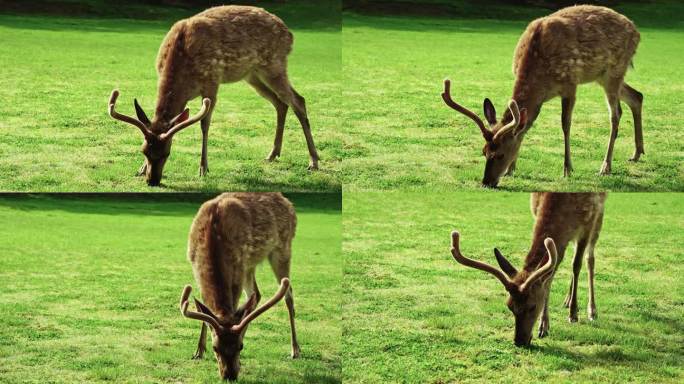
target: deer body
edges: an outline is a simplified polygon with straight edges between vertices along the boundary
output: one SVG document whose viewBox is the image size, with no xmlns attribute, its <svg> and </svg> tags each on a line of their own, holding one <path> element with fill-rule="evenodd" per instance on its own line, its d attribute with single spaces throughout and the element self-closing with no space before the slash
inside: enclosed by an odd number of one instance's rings
<svg viewBox="0 0 684 384">
<path fill-rule="evenodd" d="M 150 120 L 135 100 L 137 119 L 128 117 L 128 121 L 109 112 L 114 117 L 137 126 L 144 132 L 145 140 L 142 150 L 147 160 L 139 172 L 145 174 L 150 185 L 159 185 L 164 164 L 169 155 L 173 134 L 194 123 L 201 120 L 202 140 L 202 155 L 200 165 L 200 176 L 208 172 L 207 155 L 208 131 L 220 84 L 245 80 L 263 97 L 273 104 L 277 113 L 276 134 L 273 148 L 268 158 L 269 162 L 280 156 L 285 119 L 288 108 L 292 107 L 303 128 L 310 156 L 309 169 L 318 169 L 318 157 L 310 130 L 304 99 L 292 88 L 287 75 L 287 57 L 292 48 L 293 36 L 281 19 L 260 8 L 230 5 L 211 8 L 190 18 L 179 21 L 170 29 L 160 47 L 156 65 L 159 76 L 157 102 L 154 119 Z M 201 95 L 206 106 L 198 115 L 188 120 L 187 102 Z M 114 105 L 119 93 L 115 90 L 110 101 L 110 110 Z"/>
<path fill-rule="evenodd" d="M 486 186 L 496 186 L 503 174 L 512 174 L 523 137 L 536 119 L 544 102 L 560 95 L 562 108 L 561 123 L 564 136 L 565 159 L 564 164 L 564 175 L 569 176 L 572 170 L 570 155 L 569 136 L 577 85 L 595 81 L 604 88 L 611 118 L 611 134 L 605 158 L 600 173 L 605 175 L 611 173 L 612 153 L 621 114 L 620 100 L 625 101 L 632 110 L 635 128 L 635 152 L 631 160 L 636 161 L 644 153 L 641 120 L 641 110 L 643 95 L 624 82 L 624 77 L 638 46 L 640 35 L 633 23 L 623 15 L 604 7 L 582 5 L 562 9 L 550 15 L 531 22 L 520 38 L 514 53 L 513 72 L 516 77 L 512 98 L 508 109 L 498 122 L 494 106 L 488 98 L 484 103 L 484 113 L 490 128 L 486 128 L 481 119 L 471 112 L 467 115 L 479 125 L 486 142 L 483 152 L 487 160 L 482 184 Z M 444 98 L 448 105 L 464 113 L 461 109 L 454 107 L 449 95 L 449 86 L 445 84 Z"/>
<path fill-rule="evenodd" d="M 605 193 L 533 193 L 531 200 L 532 212 L 536 219 L 531 247 L 521 270 L 514 268 L 502 254 L 495 248 L 494 252 L 500 269 L 484 263 L 466 258 L 460 254 L 458 232 L 452 233 L 452 254 L 458 263 L 491 273 L 500 280 L 510 294 L 507 304 L 515 317 L 515 345 L 529 345 L 532 337 L 532 330 L 537 319 L 541 315 L 538 335 L 543 338 L 549 331 L 548 300 L 552 280 L 570 242 L 575 242 L 575 254 L 573 260 L 573 274 L 565 305 L 569 307 L 569 321 L 577 322 L 577 285 L 584 254 L 587 253 L 587 262 L 589 273 L 589 289 L 588 318 L 593 321 L 597 315 L 594 298 L 594 250 L 602 224 L 605 197 Z"/>
<path fill-rule="evenodd" d="M 292 337 L 292 358 L 299 357 L 300 350 L 296 339 L 293 297 L 289 282 L 291 251 L 291 242 L 295 232 L 296 218 L 292 204 L 279 193 L 225 193 L 202 205 L 193 222 L 188 240 L 188 258 L 192 265 L 194 275 L 201 292 L 202 301 L 195 300 L 198 312 L 187 312 L 190 285 L 186 287 L 181 298 L 181 311 L 185 316 L 203 321 L 197 351 L 194 358 L 201 358 L 205 350 L 207 325 L 212 331 L 213 346 L 222 378 L 236 380 L 239 370 L 239 353 L 242 348 L 242 340 L 248 323 L 284 297 L 289 312 Z M 276 277 L 281 284 L 279 292 L 259 309 L 255 308 L 261 297 L 255 278 L 255 267 L 268 258 Z M 249 299 L 242 306 L 238 305 L 243 289 Z"/>
</svg>

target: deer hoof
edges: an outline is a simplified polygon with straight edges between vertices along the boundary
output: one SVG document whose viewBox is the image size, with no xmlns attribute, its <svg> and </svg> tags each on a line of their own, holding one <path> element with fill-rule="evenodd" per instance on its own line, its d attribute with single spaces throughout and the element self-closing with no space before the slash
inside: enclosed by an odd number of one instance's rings
<svg viewBox="0 0 684 384">
<path fill-rule="evenodd" d="M 596 320 L 597 316 L 596 310 L 590 308 L 588 311 L 588 318 L 591 322 L 592 321 Z"/>
<path fill-rule="evenodd" d="M 311 161 L 307 169 L 310 171 L 314 171 L 319 169 L 317 161 Z"/>
<path fill-rule="evenodd" d="M 280 153 L 272 151 L 265 159 L 266 161 L 271 162 L 275 161 L 276 159 L 280 157 Z"/>
<path fill-rule="evenodd" d="M 198 351 L 193 355 L 192 360 L 201 360 L 203 357 L 203 351 Z"/>
<path fill-rule="evenodd" d="M 577 314 L 572 314 L 568 317 L 568 321 L 571 323 L 575 323 L 579 321 L 578 320 Z"/>
<path fill-rule="evenodd" d="M 604 162 L 599 173 L 599 175 L 610 175 L 611 173 L 611 167 L 608 163 Z"/>
<path fill-rule="evenodd" d="M 292 359 L 296 359 L 300 357 L 300 349 L 297 345 L 297 347 L 292 349 L 291 356 Z"/>
<path fill-rule="evenodd" d="M 199 171 L 199 176 L 202 177 L 207 176 L 205 175 L 209 172 L 208 167 L 204 166 L 200 166 Z"/>
</svg>

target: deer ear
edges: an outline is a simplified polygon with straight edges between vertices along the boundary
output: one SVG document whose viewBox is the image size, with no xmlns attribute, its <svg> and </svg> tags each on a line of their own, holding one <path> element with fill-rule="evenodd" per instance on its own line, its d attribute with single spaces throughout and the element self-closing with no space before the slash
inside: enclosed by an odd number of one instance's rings
<svg viewBox="0 0 684 384">
<path fill-rule="evenodd" d="M 494 248 L 494 253 L 498 263 L 500 267 L 503 271 L 507 275 L 512 278 L 516 276 L 518 272 L 517 271 L 508 261 L 501 253 L 497 248 Z"/>
<path fill-rule="evenodd" d="M 134 105 L 136 113 L 138 120 L 142 122 L 145 126 L 149 127 L 151 124 L 150 120 L 148 118 L 143 110 L 137 101 L 137 99 L 134 99 Z"/>
<path fill-rule="evenodd" d="M 484 113 L 486 119 L 490 125 L 493 125 L 497 123 L 495 107 L 494 106 L 490 99 L 486 98 L 485 97 L 483 105 Z"/>
<path fill-rule="evenodd" d="M 212 317 L 216 319 L 217 318 L 208 307 L 201 302 L 195 298 L 194 300 L 196 306 L 199 311 Z"/>
</svg>

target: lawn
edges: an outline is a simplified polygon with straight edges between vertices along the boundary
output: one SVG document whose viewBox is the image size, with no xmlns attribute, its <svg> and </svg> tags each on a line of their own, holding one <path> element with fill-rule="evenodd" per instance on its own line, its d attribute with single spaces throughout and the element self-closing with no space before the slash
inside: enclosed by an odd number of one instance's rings
<svg viewBox="0 0 684 384">
<path fill-rule="evenodd" d="M 192 360 L 199 334 L 199 323 L 180 316 L 178 302 L 183 286 L 190 283 L 197 289 L 186 254 L 188 230 L 199 205 L 211 195 L 134 196 L 128 195 L 88 196 L 0 196 L 0 222 L 13 224 L 0 231 L 0 280 L 3 284 L 0 300 L 0 383 L 67 383 L 82 382 L 171 383 L 220 382 L 216 362 L 211 352 L 202 361 Z M 245 338 L 240 383 L 340 383 L 341 203 L 339 194 L 293 195 L 288 196 L 295 205 L 298 216 L 297 234 L 293 244 L 292 281 L 297 312 L 297 332 L 303 355 L 297 360 L 290 360 L 290 336 L 287 309 L 280 304 L 251 324 Z M 262 293 L 268 297 L 276 290 L 277 284 L 268 264 L 258 267 L 257 278 Z"/>
<path fill-rule="evenodd" d="M 495 263 L 492 249 L 497 246 L 516 268 L 520 266 L 529 246 L 533 222 L 527 193 L 345 193 L 343 227 L 343 383 L 447 383 L 464 382 L 529 383 L 533 382 L 680 383 L 684 380 L 684 290 L 681 243 L 683 228 L 684 202 L 678 194 L 610 194 L 606 203 L 604 225 L 596 249 L 596 296 L 598 319 L 590 323 L 586 317 L 587 290 L 586 267 L 582 271 L 579 288 L 579 323 L 567 323 L 568 310 L 562 307 L 571 274 L 571 249 L 567 252 L 554 281 L 550 301 L 550 336 L 543 339 L 534 338 L 530 349 L 515 347 L 513 343 L 514 318 L 505 305 L 507 294 L 498 281 L 483 272 L 461 266 L 450 255 L 450 232 L 457 228 L 461 234 L 461 250 L 466 256 Z"/>
<path fill-rule="evenodd" d="M 271 149 L 275 133 L 275 109 L 245 82 L 221 86 L 209 136 L 209 175 L 199 178 L 201 135 L 199 124 L 176 136 L 170 158 L 165 169 L 164 189 L 147 187 L 143 179 L 134 176 L 143 159 L 140 149 L 143 137 L 137 129 L 108 117 L 107 106 L 110 93 L 115 87 L 121 91 L 117 110 L 134 116 L 133 97 L 137 98 L 150 116 L 154 113 L 157 81 L 155 62 L 160 43 L 172 23 L 202 10 L 121 5 L 114 7 L 101 0 L 76 1 L 76 11 L 89 5 L 96 14 L 59 15 L 23 14 L 0 14 L 0 178 L 0 191 L 125 191 L 250 190 L 339 191 L 342 144 L 338 123 L 341 56 L 340 11 L 337 1 L 309 3 L 302 1 L 263 6 L 282 17 L 294 33 L 295 41 L 289 61 L 289 73 L 292 84 L 306 99 L 314 139 L 321 159 L 319 172 L 307 172 L 308 154 L 302 130 L 293 113 L 288 113 L 282 156 L 275 164 L 264 161 Z M 198 98 L 188 104 L 193 114 L 199 109 L 200 103 Z M 52 12 L 58 7 L 44 7 Z"/>
<path fill-rule="evenodd" d="M 479 189 L 484 169 L 483 140 L 476 125 L 470 120 L 447 107 L 440 96 L 445 78 L 451 78 L 453 98 L 482 116 L 482 102 L 485 97 L 491 98 L 500 116 L 511 95 L 514 79 L 511 68 L 513 50 L 528 21 L 551 12 L 546 9 L 500 5 L 483 7 L 472 1 L 454 2 L 438 1 L 454 5 L 431 12 L 425 4 L 405 8 L 422 14 L 418 16 L 386 16 L 376 7 L 367 13 L 344 12 L 343 32 L 343 92 L 345 107 L 342 115 L 345 148 L 342 176 L 345 190 L 412 189 Z M 614 153 L 613 174 L 607 177 L 598 176 L 608 142 L 610 124 L 603 89 L 595 83 L 579 87 L 571 134 L 571 151 L 575 171 L 571 178 L 563 178 L 563 139 L 560 120 L 560 99 L 551 100 L 544 105 L 537 121 L 523 142 L 515 176 L 502 179 L 500 187 L 505 190 L 540 190 L 577 191 L 581 190 L 680 191 L 684 189 L 684 146 L 676 133 L 684 116 L 683 88 L 679 72 L 684 50 L 684 23 L 681 18 L 684 6 L 681 2 L 660 1 L 658 5 L 633 3 L 617 6 L 617 10 L 634 19 L 643 36 L 634 60 L 635 69 L 628 72 L 626 81 L 644 94 L 644 138 L 646 155 L 636 164 L 627 161 L 634 149 L 632 117 L 626 104 Z"/>
</svg>

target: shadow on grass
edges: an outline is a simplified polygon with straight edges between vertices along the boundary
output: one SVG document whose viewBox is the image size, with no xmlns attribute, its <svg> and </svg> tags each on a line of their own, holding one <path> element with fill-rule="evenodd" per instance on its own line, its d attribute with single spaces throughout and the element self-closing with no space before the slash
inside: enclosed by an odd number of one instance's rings
<svg viewBox="0 0 684 384">
<path fill-rule="evenodd" d="M 80 214 L 159 216 L 193 216 L 201 204 L 217 196 L 220 193 L 171 193 L 163 194 L 141 193 L 104 193 L 82 194 L 18 194 L 0 194 L 0 206 L 22 211 L 63 211 Z M 310 213 L 341 214 L 341 193 L 285 193 L 284 195 L 292 202 L 298 213 Z"/>
<path fill-rule="evenodd" d="M 545 7 L 526 5 L 512 5 L 510 1 L 488 0 L 485 5 L 482 0 L 463 0 L 459 1 L 439 0 L 425 1 L 403 0 L 397 1 L 371 0 L 369 1 L 346 1 L 343 9 L 347 15 L 356 14 L 365 16 L 355 19 L 355 23 L 361 23 L 368 27 L 394 29 L 401 25 L 407 30 L 430 30 L 441 29 L 446 26 L 433 23 L 442 20 L 446 23 L 454 19 L 476 28 L 479 24 L 485 33 L 493 25 L 498 25 L 502 22 L 526 23 L 536 18 L 545 16 L 574 2 L 564 2 L 556 2 L 554 6 Z M 684 20 L 680 17 L 684 12 L 684 2 L 673 0 L 627 1 L 622 0 L 608 1 L 603 0 L 597 1 L 589 0 L 577 3 L 586 4 L 606 5 L 632 19 L 638 26 L 650 28 L 684 29 Z M 382 17 L 391 17 L 383 22 Z"/>
<path fill-rule="evenodd" d="M 166 7 L 150 5 L 140 5 L 135 2 L 126 2 L 114 6 L 103 0 L 17 2 L 0 0 L 0 25 L 17 29 L 48 30 L 67 30 L 111 32 L 139 32 L 160 29 L 167 29 L 178 20 L 189 17 L 202 11 L 209 6 L 175 7 Z M 235 1 L 221 2 L 221 4 L 253 4 L 263 8 L 277 15 L 292 29 L 330 31 L 339 31 L 341 27 L 341 6 L 339 1 L 333 0 L 310 1 L 296 0 L 287 2 Z"/>
</svg>

